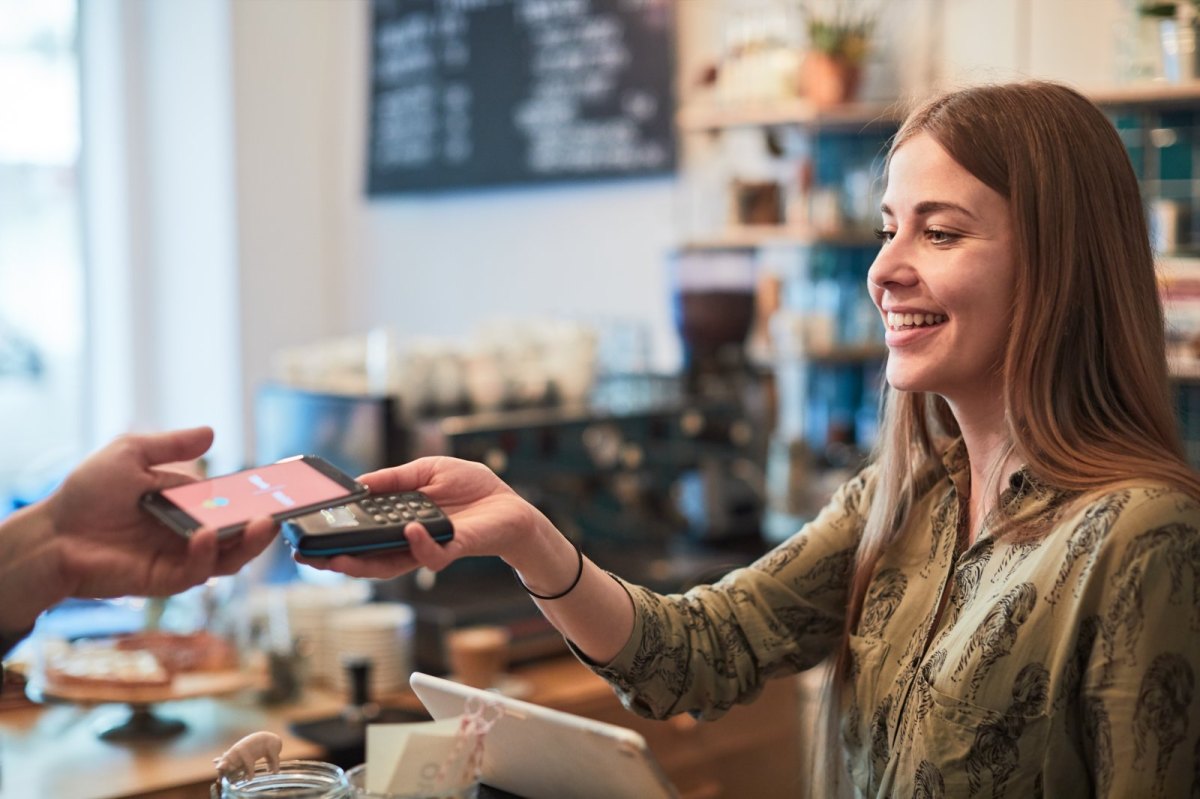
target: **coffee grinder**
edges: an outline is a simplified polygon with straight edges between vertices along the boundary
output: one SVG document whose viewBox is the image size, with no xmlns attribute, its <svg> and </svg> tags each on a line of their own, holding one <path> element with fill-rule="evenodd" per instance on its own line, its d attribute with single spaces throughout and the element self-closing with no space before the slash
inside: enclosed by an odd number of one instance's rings
<svg viewBox="0 0 1200 799">
<path fill-rule="evenodd" d="M 763 504 L 763 464 L 765 455 L 766 379 L 747 356 L 746 341 L 756 317 L 756 263 L 753 251 L 732 248 L 684 250 L 672 254 L 670 265 L 674 319 L 683 350 L 683 380 L 688 411 L 683 422 L 691 435 L 711 445 L 695 468 L 681 476 L 674 489 L 678 509 L 689 522 L 689 534 L 707 543 L 759 536 Z"/>
</svg>

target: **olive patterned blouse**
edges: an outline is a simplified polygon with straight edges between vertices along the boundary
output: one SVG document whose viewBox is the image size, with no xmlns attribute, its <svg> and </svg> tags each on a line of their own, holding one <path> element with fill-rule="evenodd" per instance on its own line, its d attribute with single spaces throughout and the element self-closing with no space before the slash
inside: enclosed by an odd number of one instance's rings
<svg viewBox="0 0 1200 799">
<path fill-rule="evenodd" d="M 1115 490 L 1068 516 L 1036 542 L 1022 544 L 991 538 L 986 526 L 973 545 L 967 546 L 962 519 L 970 471 L 961 440 L 944 454 L 938 481 L 918 498 L 908 533 L 882 557 L 869 585 L 856 635 L 851 636 L 849 678 L 840 700 L 845 757 L 855 795 L 879 797 L 1200 796 L 1200 506 L 1179 492 L 1152 486 Z M 767 678 L 796 673 L 820 663 L 836 646 L 842 629 L 852 563 L 864 521 L 863 497 L 872 484 L 872 466 L 844 485 L 814 521 L 755 564 L 685 594 L 664 596 L 622 581 L 635 603 L 635 627 L 628 644 L 609 665 L 591 667 L 612 684 L 627 708 L 658 719 L 685 711 L 715 719 L 734 704 L 755 699 Z M 1001 504 L 1062 502 L 1065 498 L 1019 470 L 1011 479 Z M 948 580 L 950 594 L 939 618 L 938 607 Z"/>
</svg>

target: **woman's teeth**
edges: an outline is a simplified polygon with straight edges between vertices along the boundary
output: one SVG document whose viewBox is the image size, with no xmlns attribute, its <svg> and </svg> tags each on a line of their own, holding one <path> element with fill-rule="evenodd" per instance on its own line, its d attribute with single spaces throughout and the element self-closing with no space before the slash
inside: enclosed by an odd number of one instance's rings
<svg viewBox="0 0 1200 799">
<path fill-rule="evenodd" d="M 945 323 L 947 316 L 939 314 L 903 313 L 887 312 L 887 324 L 890 329 L 895 330 L 911 327 L 916 327 Z"/>
</svg>

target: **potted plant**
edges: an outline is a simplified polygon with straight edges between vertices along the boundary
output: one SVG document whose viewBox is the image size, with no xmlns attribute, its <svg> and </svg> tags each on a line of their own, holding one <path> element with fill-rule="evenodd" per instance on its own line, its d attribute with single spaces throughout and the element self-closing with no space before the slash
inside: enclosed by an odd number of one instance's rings
<svg viewBox="0 0 1200 799">
<path fill-rule="evenodd" d="M 862 69 L 868 53 L 876 19 L 876 4 L 844 0 L 816 3 L 810 0 L 799 5 L 809 44 L 801 66 L 801 89 L 815 106 L 824 107 L 850 101 L 856 96 L 861 79 Z"/>
</svg>

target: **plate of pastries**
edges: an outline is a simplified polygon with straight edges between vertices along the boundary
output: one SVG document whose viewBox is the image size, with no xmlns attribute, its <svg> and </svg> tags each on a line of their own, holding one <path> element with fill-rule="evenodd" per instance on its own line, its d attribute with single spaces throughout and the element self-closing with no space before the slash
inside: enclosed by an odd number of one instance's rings
<svg viewBox="0 0 1200 799">
<path fill-rule="evenodd" d="M 239 668 L 238 652 L 227 640 L 206 631 L 180 633 L 160 631 L 140 631 L 98 639 L 82 639 L 46 653 L 39 678 L 30 683 L 30 688 L 45 698 L 79 702 L 122 702 L 140 704 L 230 693 L 253 684 L 253 675 Z"/>
</svg>

